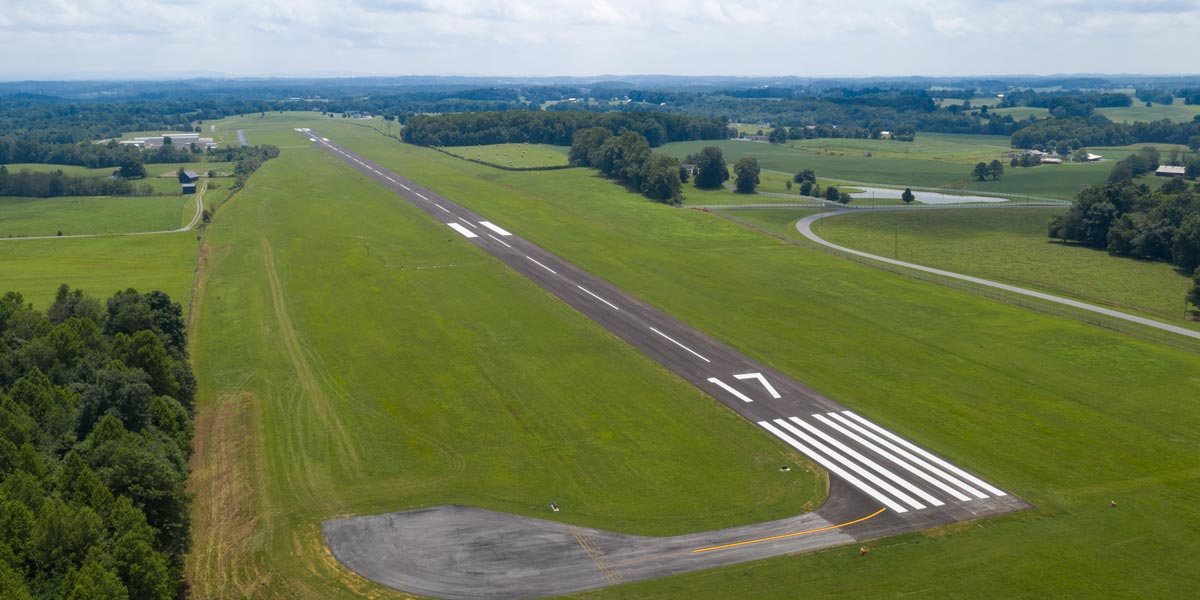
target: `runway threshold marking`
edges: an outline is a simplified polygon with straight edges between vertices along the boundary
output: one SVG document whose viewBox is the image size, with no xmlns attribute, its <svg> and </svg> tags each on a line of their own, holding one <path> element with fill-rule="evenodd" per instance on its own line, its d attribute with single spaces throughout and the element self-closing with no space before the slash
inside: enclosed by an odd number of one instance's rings
<svg viewBox="0 0 1200 600">
<path fill-rule="evenodd" d="M 505 246 L 509 248 L 512 248 L 512 246 L 500 239 L 491 234 L 488 234 L 489 237 Z"/>
<path fill-rule="evenodd" d="M 695 356 L 707 362 L 711 363 L 710 360 L 691 349 L 655 328 L 650 326 L 650 330 L 671 342 Z"/>
<path fill-rule="evenodd" d="M 864 517 L 840 524 L 802 531 L 736 542 L 732 543 L 695 549 L 690 552 L 694 553 L 700 553 L 754 544 L 783 539 L 842 528 L 869 520 L 881 514 L 887 510 L 885 506 L 875 512 Z"/>
<path fill-rule="evenodd" d="M 621 310 L 617 306 L 606 300 L 580 285 L 577 285 L 577 288 L 596 299 L 602 302 L 615 310 Z"/>
<path fill-rule="evenodd" d="M 539 266 L 553 274 L 557 275 L 556 271 L 527 255 L 526 258 Z"/>
</svg>

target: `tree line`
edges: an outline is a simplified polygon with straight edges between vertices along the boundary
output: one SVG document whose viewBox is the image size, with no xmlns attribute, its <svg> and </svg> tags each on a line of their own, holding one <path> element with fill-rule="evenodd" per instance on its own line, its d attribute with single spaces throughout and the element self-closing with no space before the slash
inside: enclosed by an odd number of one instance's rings
<svg viewBox="0 0 1200 600">
<path fill-rule="evenodd" d="M 1077 117 L 1049 119 L 1038 121 L 1014 133 L 1011 138 L 1011 145 L 1015 148 L 1025 148 L 1056 151 L 1061 155 L 1088 146 L 1117 146 L 1141 143 L 1165 143 L 1186 145 L 1195 150 L 1200 149 L 1200 116 L 1189 122 L 1177 123 L 1167 119 L 1149 122 L 1115 123 L 1099 114 L 1087 118 Z"/>
<path fill-rule="evenodd" d="M 64 196 L 97 196 L 130 195 L 136 193 L 133 184 L 124 178 L 88 177 L 66 175 L 60 170 L 53 172 L 35 172 L 25 169 L 11 174 L 5 166 L 0 165 L 0 196 L 45 198 Z"/>
<path fill-rule="evenodd" d="M 0 591 L 9 599 L 56 598 L 164 599 L 184 597 L 183 558 L 190 544 L 189 498 L 184 488 L 191 445 L 195 382 L 187 358 L 185 326 L 180 305 L 158 290 L 143 294 L 131 289 L 119 292 L 104 302 L 62 285 L 48 311 L 36 310 L 14 291 L 0 297 Z"/>
<path fill-rule="evenodd" d="M 573 144 L 576 131 L 594 127 L 604 128 L 615 136 L 627 131 L 639 133 L 653 148 L 669 142 L 728 138 L 728 126 L 723 119 L 644 112 L 614 113 L 599 113 L 580 111 L 542 112 L 519 111 L 515 112 L 483 112 L 412 116 L 401 132 L 401 139 L 408 143 L 426 146 L 462 146 L 507 143 L 541 143 L 567 146 Z"/>
<path fill-rule="evenodd" d="M 682 187 L 683 176 L 680 163 L 674 158 L 652 152 L 648 139 L 634 131 L 627 131 L 615 136 L 607 127 L 590 127 L 576 132 L 569 154 L 570 165 L 596 168 L 604 175 L 630 186 L 649 198 L 669 204 L 681 204 L 683 200 Z"/>
<path fill-rule="evenodd" d="M 1081 191 L 1070 208 L 1064 215 L 1052 217 L 1048 224 L 1048 238 L 1106 250 L 1115 255 L 1170 262 L 1186 272 L 1193 273 L 1197 283 L 1189 297 L 1189 301 L 1200 309 L 1200 270 L 1200 185 L 1189 188 L 1184 180 L 1175 177 L 1153 193 L 1147 186 L 1124 179 L 1102 186 L 1090 186 Z"/>
</svg>

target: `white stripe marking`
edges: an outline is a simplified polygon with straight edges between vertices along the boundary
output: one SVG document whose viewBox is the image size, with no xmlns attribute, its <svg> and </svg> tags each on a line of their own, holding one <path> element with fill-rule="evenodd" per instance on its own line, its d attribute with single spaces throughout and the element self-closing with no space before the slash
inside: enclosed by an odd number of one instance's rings
<svg viewBox="0 0 1200 600">
<path fill-rule="evenodd" d="M 464 236 L 468 238 L 474 238 L 478 237 L 477 235 L 464 227 L 456 223 L 447 223 L 447 225 Z"/>
<path fill-rule="evenodd" d="M 429 199 L 425 196 L 419 192 L 414 192 L 416 196 L 417 196 L 424 200 L 428 201 Z"/>
<path fill-rule="evenodd" d="M 828 413 L 830 417 L 862 434 L 906 459 L 936 475 L 943 478 L 981 498 L 987 496 L 934 466 L 855 424 L 851 422 L 838 413 Z M 813 416 L 861 444 L 886 457 L 959 500 L 964 502 L 972 499 L 956 489 L 947 485 L 942 481 L 900 460 L 882 448 L 877 447 L 869 441 L 829 420 L 823 415 L 817 415 Z"/>
<path fill-rule="evenodd" d="M 469 226 L 474 229 L 478 229 L 478 227 L 469 221 L 466 220 L 458 216 L 458 220 L 462 221 L 465 224 Z"/>
<path fill-rule="evenodd" d="M 488 221 L 480 221 L 480 224 L 497 233 L 502 236 L 509 236 L 512 234 L 504 229 Z"/>
<path fill-rule="evenodd" d="M 322 141 L 327 142 L 329 142 L 329 139 L 327 138 L 321 137 Z"/>
<path fill-rule="evenodd" d="M 849 483 L 894 511 L 901 513 L 908 512 L 907 509 L 876 490 L 867 485 L 829 460 L 790 437 L 767 421 L 759 421 L 758 424 L 786 443 L 807 456 L 829 471 L 841 477 Z"/>
<path fill-rule="evenodd" d="M 580 285 L 577 285 L 577 288 L 581 290 L 587 294 L 609 306 L 615 310 L 621 310 L 617 306 L 595 294 L 589 290 Z"/>
<path fill-rule="evenodd" d="M 663 333 L 654 327 L 650 327 L 650 329 L 657 334 L 697 357 L 707 362 L 711 363 L 710 360 L 699 354 L 672 338 Z"/>
<path fill-rule="evenodd" d="M 550 268 L 538 261 L 527 255 L 526 258 L 539 266 L 553 274 L 558 274 L 554 270 Z"/>
<path fill-rule="evenodd" d="M 1006 496 L 1006 493 L 990 485 L 976 477 L 935 456 L 885 429 L 849 411 L 844 411 L 845 414 L 859 421 L 865 425 L 873 429 L 950 471 L 985 489 L 996 496 Z"/>
<path fill-rule="evenodd" d="M 402 183 L 398 183 L 401 187 L 408 191 L 411 191 L 411 189 L 407 186 Z"/>
<path fill-rule="evenodd" d="M 819 441 L 811 437 L 783 419 L 776 419 L 775 423 L 779 425 L 808 444 L 835 460 L 841 463 L 880 488 L 916 509 L 923 509 L 927 507 L 881 479 L 863 467 L 830 449 Z"/>
<path fill-rule="evenodd" d="M 738 380 L 758 379 L 767 390 L 772 397 L 779 400 L 781 396 L 776 390 L 768 381 L 762 373 L 756 373 L 736 374 L 734 376 Z"/>
<path fill-rule="evenodd" d="M 715 377 L 707 378 L 707 381 L 720 387 L 736 397 L 748 403 L 753 401 L 753 400 L 734 389 Z"/>
<path fill-rule="evenodd" d="M 791 421 L 800 425 L 810 432 L 856 460 L 886 477 L 934 506 L 942 506 L 944 503 L 908 481 L 844 444 L 812 425 L 796 417 L 792 417 Z"/>
<path fill-rule="evenodd" d="M 509 248 L 512 248 L 512 246 L 500 239 L 495 237 L 494 235 L 488 234 L 489 237 Z"/>
<path fill-rule="evenodd" d="M 451 212 L 447 209 L 441 206 L 440 204 L 434 203 L 434 205 L 445 212 L 449 213 Z"/>
</svg>

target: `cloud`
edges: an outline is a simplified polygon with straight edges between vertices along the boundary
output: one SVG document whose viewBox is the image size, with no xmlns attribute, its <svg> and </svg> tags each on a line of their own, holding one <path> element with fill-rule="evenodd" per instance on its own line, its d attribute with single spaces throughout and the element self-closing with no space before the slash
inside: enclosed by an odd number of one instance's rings
<svg viewBox="0 0 1200 600">
<path fill-rule="evenodd" d="M 961 0 L 479 0 L 6 0 L 0 19 L 0 52 L 29 59 L 0 65 L 0 77 L 12 77 L 32 63 L 40 77 L 119 64 L 148 71 L 211 70 L 214 62 L 195 50 L 210 47 L 234 76 L 345 72 L 349 74 L 576 74 L 621 73 L 854 75 L 1037 72 L 1053 64 L 1068 71 L 1115 72 L 1153 63 L 1158 55 L 1186 56 L 1193 51 L 1187 32 L 1200 28 L 1200 3 L 1181 0 L 1024 0 L 1020 2 Z M 1089 51 L 1052 55 L 1066 44 Z M 1113 39 L 1123 40 L 1120 54 L 1113 47 Z"/>
</svg>

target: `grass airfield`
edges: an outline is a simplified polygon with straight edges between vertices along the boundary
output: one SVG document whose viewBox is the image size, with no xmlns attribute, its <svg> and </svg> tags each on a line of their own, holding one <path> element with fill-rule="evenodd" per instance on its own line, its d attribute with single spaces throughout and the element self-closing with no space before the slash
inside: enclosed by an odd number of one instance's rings
<svg viewBox="0 0 1200 600">
<path fill-rule="evenodd" d="M 712 400 L 668 378 L 588 323 L 452 238 L 450 233 L 354 175 L 297 149 L 264 167 L 245 194 L 221 210 L 214 230 L 195 351 L 204 391 L 195 462 L 197 544 L 191 570 L 201 595 L 332 597 L 389 593 L 339 568 L 325 551 L 314 524 L 323 518 L 395 510 L 448 499 L 544 517 L 546 497 L 532 498 L 532 487 L 575 486 L 565 519 L 623 531 L 687 529 L 773 510 L 756 502 L 725 506 L 720 494 L 741 494 L 779 473 L 718 463 L 701 475 L 693 437 L 639 415 L 663 401 L 616 406 L 621 394 L 597 402 L 593 389 L 659 389 L 697 420 L 710 411 Z M 335 120 L 278 121 L 279 127 L 307 126 L 499 221 L 526 237 L 1007 488 L 1038 505 L 1038 511 L 883 540 L 866 560 L 849 548 L 605 589 L 585 597 L 795 596 L 915 595 L 976 598 L 983 589 L 1005 596 L 1173 596 L 1200 563 L 1186 550 L 1200 534 L 1188 515 L 1200 496 L 1199 426 L 1200 357 L 1104 330 L 917 281 L 791 245 L 712 215 L 657 206 L 581 169 L 533 173 L 508 173 L 407 145 Z M 716 410 L 702 440 L 750 449 L 737 460 L 755 462 L 756 435 Z M 642 479 L 696 496 L 653 503 L 631 483 Z M 626 430 L 594 430 L 597 416 L 579 417 L 583 405 L 607 422 L 628 409 Z M 316 181 L 304 195 L 291 188 L 304 172 L 319 172 L 335 194 Z M 742 491 L 711 484 L 718 477 L 749 477 Z M 613 466 L 584 475 L 572 466 L 585 459 Z M 812 499 L 801 487 L 756 497 Z M 559 436 L 586 421 L 584 441 Z M 248 439 L 226 437 L 225 431 L 257 432 Z M 602 365 L 625 364 L 619 377 Z M 780 459 L 766 443 L 765 461 Z"/>
</svg>

